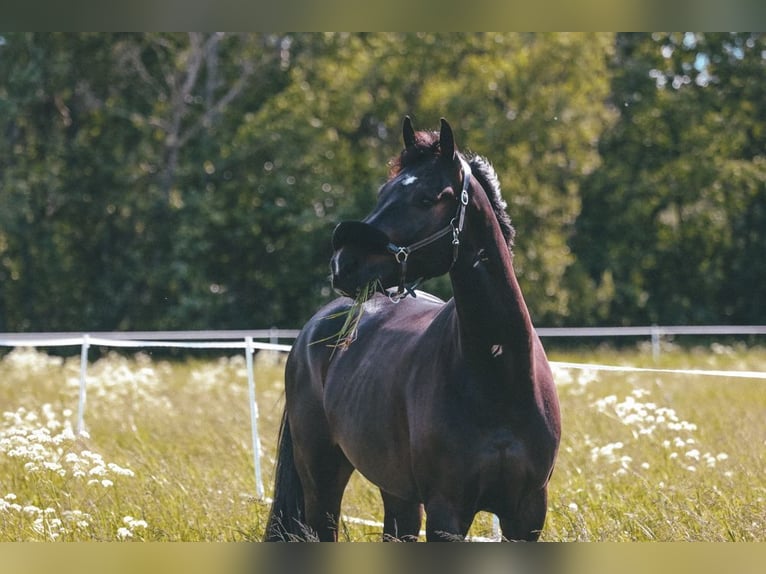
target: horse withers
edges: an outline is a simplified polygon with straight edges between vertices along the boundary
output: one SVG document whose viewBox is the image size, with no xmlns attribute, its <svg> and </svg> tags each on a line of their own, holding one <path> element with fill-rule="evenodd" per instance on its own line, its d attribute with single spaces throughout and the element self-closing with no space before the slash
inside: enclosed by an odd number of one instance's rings
<svg viewBox="0 0 766 574">
<path fill-rule="evenodd" d="M 505 540 L 538 540 L 547 512 L 547 490 L 560 440 L 560 415 L 555 387 L 545 352 L 534 329 L 512 265 L 513 230 L 496 174 L 486 158 L 462 155 L 456 148 L 452 129 L 444 119 L 438 132 L 415 132 L 408 117 L 403 126 L 404 149 L 391 163 L 391 175 L 380 189 L 377 207 L 361 222 L 340 222 L 334 233 L 331 266 L 334 289 L 345 295 L 327 305 L 308 321 L 295 342 L 286 365 L 285 388 L 286 405 L 280 435 L 273 502 L 264 539 L 336 541 L 343 492 L 355 468 L 380 489 L 384 510 L 384 539 L 417 540 L 425 508 L 427 541 L 464 539 L 478 511 L 497 514 Z M 454 295 L 447 303 L 414 289 L 420 280 L 449 273 Z M 350 313 L 362 313 L 349 322 Z"/>
</svg>

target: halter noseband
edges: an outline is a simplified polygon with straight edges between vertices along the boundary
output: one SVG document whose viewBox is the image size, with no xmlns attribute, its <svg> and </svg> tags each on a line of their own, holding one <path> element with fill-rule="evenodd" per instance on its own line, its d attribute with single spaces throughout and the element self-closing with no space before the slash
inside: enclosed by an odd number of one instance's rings
<svg viewBox="0 0 766 574">
<path fill-rule="evenodd" d="M 431 244 L 452 233 L 453 257 L 450 269 L 454 266 L 458 256 L 460 238 L 464 225 L 466 209 L 469 201 L 469 189 L 472 172 L 469 163 L 459 156 L 463 172 L 462 189 L 459 199 L 457 212 L 448 225 L 431 235 L 408 246 L 399 246 L 390 241 L 386 246 L 386 250 L 393 255 L 400 266 L 400 282 L 396 293 L 386 292 L 392 302 L 397 303 L 408 295 L 416 298 L 415 289 L 422 279 L 418 279 L 410 285 L 406 285 L 407 262 L 410 254 Z"/>
</svg>

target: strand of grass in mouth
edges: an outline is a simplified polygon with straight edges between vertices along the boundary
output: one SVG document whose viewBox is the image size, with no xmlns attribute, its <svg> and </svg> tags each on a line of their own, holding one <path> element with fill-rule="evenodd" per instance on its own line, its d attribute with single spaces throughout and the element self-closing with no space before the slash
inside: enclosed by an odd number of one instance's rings
<svg viewBox="0 0 766 574">
<path fill-rule="evenodd" d="M 344 349 L 353 343 L 356 338 L 360 322 L 364 312 L 364 303 L 370 299 L 378 289 L 379 280 L 376 279 L 365 284 L 358 292 L 351 305 L 347 310 L 327 316 L 326 319 L 333 319 L 345 315 L 345 320 L 340 330 L 336 333 L 320 340 L 313 343 L 321 343 L 335 340 L 331 347 Z"/>
</svg>

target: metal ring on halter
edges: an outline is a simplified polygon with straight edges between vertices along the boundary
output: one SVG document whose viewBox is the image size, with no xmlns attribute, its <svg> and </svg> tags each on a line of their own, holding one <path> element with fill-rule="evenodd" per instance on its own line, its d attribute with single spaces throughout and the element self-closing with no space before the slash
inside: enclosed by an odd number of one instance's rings
<svg viewBox="0 0 766 574">
<path fill-rule="evenodd" d="M 407 291 L 402 293 L 390 291 L 385 291 L 385 292 L 389 299 L 392 303 L 397 304 L 408 295 Z"/>
<path fill-rule="evenodd" d="M 396 251 L 393 254 L 395 258 L 398 263 L 403 264 L 407 262 L 408 257 L 410 253 L 410 249 L 407 247 L 398 247 Z"/>
</svg>

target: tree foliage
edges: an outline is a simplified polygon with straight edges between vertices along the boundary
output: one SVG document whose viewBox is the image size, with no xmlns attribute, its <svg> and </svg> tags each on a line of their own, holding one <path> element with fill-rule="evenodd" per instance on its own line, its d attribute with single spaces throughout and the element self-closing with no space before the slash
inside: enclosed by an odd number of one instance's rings
<svg viewBox="0 0 766 574">
<path fill-rule="evenodd" d="M 319 304 L 332 296 L 327 279 L 330 233 L 337 220 L 361 216 L 372 207 L 389 158 L 399 152 L 401 117 L 410 113 L 419 128 L 436 128 L 440 116 L 449 117 L 463 146 L 490 159 L 497 169 L 518 235 L 514 261 L 537 324 L 764 322 L 759 286 L 766 282 L 766 145 L 766 38 L 759 34 L 116 34 L 13 34 L 3 35 L 0 48 L 0 256 L 0 330 L 58 330 L 298 327 Z M 436 279 L 429 287 L 448 297 L 448 282 Z"/>
<path fill-rule="evenodd" d="M 573 243 L 580 263 L 594 283 L 613 292 L 597 319 L 618 323 L 759 323 L 766 319 L 759 290 L 766 282 L 766 268 L 763 257 L 766 246 L 766 131 L 766 38 L 761 34 L 688 34 L 620 35 L 612 67 L 612 103 L 621 113 L 615 128 L 602 135 L 599 146 L 603 164 L 583 187 L 583 206 Z"/>
</svg>

